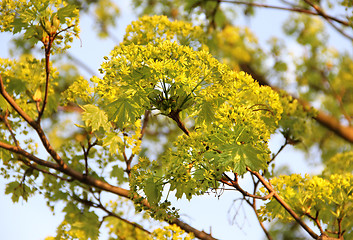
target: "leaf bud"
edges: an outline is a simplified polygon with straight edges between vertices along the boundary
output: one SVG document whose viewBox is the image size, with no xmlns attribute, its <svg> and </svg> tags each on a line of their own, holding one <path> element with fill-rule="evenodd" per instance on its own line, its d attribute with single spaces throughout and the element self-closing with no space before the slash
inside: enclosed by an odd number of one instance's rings
<svg viewBox="0 0 353 240">
<path fill-rule="evenodd" d="M 56 12 L 52 17 L 51 22 L 52 26 L 51 33 L 54 34 L 58 29 L 60 25 L 60 20 L 58 18 Z"/>
<path fill-rule="evenodd" d="M 40 22 L 40 23 L 45 31 L 48 32 L 51 30 L 51 24 L 47 17 L 41 17 Z"/>
</svg>

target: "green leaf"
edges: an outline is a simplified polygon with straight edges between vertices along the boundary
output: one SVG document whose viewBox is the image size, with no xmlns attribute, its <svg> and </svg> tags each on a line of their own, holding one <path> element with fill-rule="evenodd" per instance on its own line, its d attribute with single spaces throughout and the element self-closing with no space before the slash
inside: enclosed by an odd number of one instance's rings
<svg viewBox="0 0 353 240">
<path fill-rule="evenodd" d="M 22 29 L 28 27 L 28 23 L 24 22 L 21 18 L 14 18 L 13 22 L 12 23 L 13 28 L 14 26 L 13 33 L 15 34 L 21 32 Z"/>
<path fill-rule="evenodd" d="M 7 101 L 3 98 L 4 97 L 0 95 L 0 109 L 3 110 L 7 110 L 9 105 L 8 105 Z"/>
<path fill-rule="evenodd" d="M 12 182 L 6 185 L 5 194 L 12 194 L 11 198 L 14 203 L 18 202 L 20 197 L 21 197 L 26 201 L 27 201 L 31 190 L 29 187 L 24 184 L 17 182 Z"/>
<path fill-rule="evenodd" d="M 107 114 L 96 106 L 94 105 L 89 104 L 82 106 L 82 110 L 83 108 L 84 112 L 82 115 L 82 119 L 85 123 L 86 126 L 91 127 L 93 132 L 98 130 L 102 127 L 105 131 L 109 131 L 110 127 Z"/>
<path fill-rule="evenodd" d="M 100 223 L 98 217 L 95 213 L 90 211 L 86 208 L 80 210 L 76 205 L 71 202 L 70 201 L 62 211 L 66 212 L 65 219 L 66 222 L 71 225 L 70 235 L 80 239 L 92 239 L 90 240 L 98 239 L 99 233 L 99 229 Z"/>
<path fill-rule="evenodd" d="M 62 8 L 61 8 L 57 11 L 57 15 L 60 20 L 61 23 L 64 23 L 66 17 L 75 17 L 77 14 L 76 15 L 75 11 L 78 7 L 76 5 L 72 4 L 68 4 L 68 5 Z"/>
<path fill-rule="evenodd" d="M 135 122 L 137 115 L 138 117 L 138 113 L 135 106 L 134 106 L 128 98 L 121 98 L 117 100 L 107 106 L 113 109 L 113 114 L 110 116 L 110 120 L 116 121 L 118 126 L 121 127 L 126 123 L 129 122 Z"/>
<path fill-rule="evenodd" d="M 151 177 L 145 181 L 145 185 L 144 192 L 146 196 L 149 203 L 154 205 L 157 204 L 160 200 L 162 195 L 161 191 L 162 189 L 161 185 L 159 185 L 155 183 L 153 178 Z"/>
<path fill-rule="evenodd" d="M 204 123 L 209 124 L 216 120 L 215 119 L 214 114 L 215 116 L 215 110 L 211 102 L 205 101 L 203 101 L 201 105 L 201 108 L 198 114 L 197 123 L 198 125 Z"/>
<path fill-rule="evenodd" d="M 123 147 L 124 144 L 120 136 L 117 134 L 113 132 L 109 132 L 108 134 L 107 132 L 107 137 L 103 140 L 104 142 L 103 146 L 109 146 L 109 151 L 111 155 L 116 154 L 120 146 Z"/>
<path fill-rule="evenodd" d="M 119 167 L 120 166 L 117 165 L 113 166 L 112 171 L 110 173 L 110 177 L 116 177 L 119 183 L 123 183 L 126 180 L 124 176 L 125 172 L 123 168 Z"/>
<path fill-rule="evenodd" d="M 241 175 L 245 173 L 246 173 L 246 167 L 250 167 L 250 169 L 254 170 L 258 170 L 265 167 L 267 162 L 260 158 L 262 153 L 261 151 L 250 144 L 240 144 L 239 142 L 240 145 L 237 144 L 220 147 L 220 149 L 222 152 L 222 156 L 224 156 L 230 160 L 231 162 L 232 170 L 237 173 Z"/>
</svg>

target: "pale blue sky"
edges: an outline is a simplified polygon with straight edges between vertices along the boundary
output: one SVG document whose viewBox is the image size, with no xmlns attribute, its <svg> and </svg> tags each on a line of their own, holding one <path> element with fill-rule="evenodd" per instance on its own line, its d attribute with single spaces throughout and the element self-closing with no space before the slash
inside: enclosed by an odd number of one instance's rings
<svg viewBox="0 0 353 240">
<path fill-rule="evenodd" d="M 227 191 L 219 198 L 212 195 L 194 198 L 190 202 L 183 200 L 175 203 L 176 208 L 181 208 L 182 219 L 194 227 L 204 230 L 208 232 L 212 226 L 211 230 L 214 237 L 227 240 L 234 239 L 241 240 L 250 239 L 257 240 L 265 237 L 252 211 L 244 203 L 237 217 L 237 224 L 232 225 L 229 223 L 234 214 L 234 208 L 228 213 L 231 208 L 233 200 L 242 197 L 239 193 L 232 191 Z M 12 203 L 9 196 L 4 196 L 4 181 L 0 176 L 0 234 L 2 240 L 40 240 L 50 235 L 54 235 L 56 228 L 63 219 L 63 215 L 59 211 L 55 216 L 50 212 L 41 196 L 36 196 L 32 198 L 27 202 L 21 202 L 17 204 Z M 81 20 L 81 30 L 80 38 L 83 44 L 77 39 L 72 46 L 71 53 L 89 66 L 98 73 L 97 69 L 102 61 L 104 56 L 108 55 L 110 51 L 116 43 L 109 39 L 105 40 L 97 39 L 93 32 L 91 20 L 86 17 Z M 281 23 L 285 19 L 286 13 L 274 10 L 259 10 L 257 17 L 249 22 L 240 19 L 239 22 L 245 24 L 247 23 L 260 39 L 260 43 L 263 47 L 266 41 L 272 36 L 280 34 L 281 30 Z M 288 147 L 279 155 L 276 161 L 278 165 L 290 162 L 291 172 L 304 173 L 309 169 L 312 171 L 305 162 L 306 156 L 290 147 Z M 111 32 L 121 40 L 126 26 L 136 18 L 129 6 L 129 1 L 119 1 L 119 6 L 121 9 L 121 16 L 118 22 L 118 27 Z M 8 41 L 8 35 L 0 32 L 0 57 L 7 57 Z M 272 150 L 276 152 L 284 139 L 275 135 L 270 145 Z M 333 43 L 341 48 L 351 49 L 349 43 L 341 38 L 334 38 Z M 249 181 L 246 178 L 242 183 L 245 189 Z M 295 43 L 291 41 L 288 43 L 295 48 Z M 103 235 L 101 240 L 105 239 Z"/>
</svg>

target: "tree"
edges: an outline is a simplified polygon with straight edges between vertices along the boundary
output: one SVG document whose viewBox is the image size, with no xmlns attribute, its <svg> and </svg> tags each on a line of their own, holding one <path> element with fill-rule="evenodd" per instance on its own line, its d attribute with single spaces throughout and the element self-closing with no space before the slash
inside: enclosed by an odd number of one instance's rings
<svg viewBox="0 0 353 240">
<path fill-rule="evenodd" d="M 244 201 L 256 215 L 268 239 L 284 237 L 290 231 L 289 239 L 302 229 L 313 239 L 351 239 L 353 234 L 353 197 L 352 152 L 353 134 L 352 121 L 353 61 L 351 53 L 329 49 L 325 22 L 346 39 L 352 43 L 352 1 L 280 1 L 277 6 L 247 1 L 211 1 L 203 0 L 181 1 L 133 1 L 137 9 L 144 16 L 129 25 L 123 40 L 105 57 L 100 69 L 101 76 L 93 76 L 88 80 L 81 76 L 75 67 L 61 64 L 69 57 L 67 50 L 74 38 L 79 36 L 79 16 L 94 9 L 98 25 L 97 33 L 104 37 L 112 36 L 108 27 L 115 24 L 118 7 L 108 0 L 92 1 L 37 1 L 1 1 L 1 31 L 20 35 L 14 41 L 19 52 L 17 59 L 1 59 L 0 67 L 1 173 L 8 181 L 6 192 L 16 202 L 41 192 L 53 209 L 56 202 L 65 202 L 65 219 L 58 228 L 57 236 L 47 239 L 97 239 L 103 223 L 109 228 L 111 239 L 217 239 L 211 234 L 197 229 L 180 220 L 178 212 L 170 201 L 170 196 L 188 199 L 212 191 L 221 191 L 228 188 L 241 193 Z M 296 39 L 304 54 L 291 58 L 286 54 L 285 43 L 277 38 L 272 38 L 268 52 L 259 46 L 255 36 L 249 29 L 236 26 L 232 19 L 235 13 L 242 11 L 249 19 L 256 13 L 256 8 L 270 8 L 291 12 L 290 19 L 284 24 L 284 32 Z M 287 174 L 274 166 L 277 157 L 287 145 L 292 145 L 305 152 L 314 147 L 320 148 L 323 171 L 315 175 Z M 283 136 L 284 143 L 277 152 L 271 152 L 268 144 L 274 134 Z M 133 222 L 126 217 L 127 208 L 132 202 L 140 219 Z M 244 189 L 240 178 L 251 175 L 253 189 Z M 146 228 L 146 222 L 159 220 L 160 229 L 152 231 Z M 296 96 L 290 94 L 290 75 L 294 73 Z M 344 17 L 336 17 L 328 11 L 344 13 Z M 266 228 L 265 221 L 271 221 L 271 229 Z M 99 220 L 98 211 L 104 212 L 103 218 Z M 35 53 L 38 45 L 42 50 L 41 54 Z M 321 108 L 312 108 L 313 103 Z"/>
</svg>

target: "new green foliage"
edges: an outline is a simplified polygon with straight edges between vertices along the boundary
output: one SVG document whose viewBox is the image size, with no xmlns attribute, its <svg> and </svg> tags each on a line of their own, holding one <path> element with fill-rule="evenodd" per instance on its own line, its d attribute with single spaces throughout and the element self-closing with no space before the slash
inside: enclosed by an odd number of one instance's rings
<svg viewBox="0 0 353 240">
<path fill-rule="evenodd" d="M 295 74 L 300 97 L 307 101 L 315 100 L 334 117 L 352 124 L 352 60 L 349 54 L 339 56 L 336 51 L 327 47 L 325 26 L 320 19 L 305 15 L 294 15 L 284 28 L 287 34 L 295 37 L 298 43 L 305 46 L 306 53 L 291 63 L 284 45 L 275 38 L 271 39 L 272 46 L 269 53 L 261 49 L 254 34 L 248 28 L 234 25 L 229 17 L 232 10 L 221 8 L 222 2 L 204 1 L 149 1 L 147 6 L 141 1 L 133 1 L 145 11 L 164 11 L 172 18 L 193 20 L 199 23 L 205 18 L 207 24 L 195 26 L 185 21 L 171 21 L 167 16 L 144 16 L 128 25 L 124 39 L 104 59 L 99 70 L 100 74 L 88 80 L 57 64 L 73 39 L 79 32 L 79 12 L 90 11 L 93 3 L 100 36 L 109 36 L 109 26 L 115 26 L 115 16 L 119 11 L 116 5 L 108 0 L 92 1 L 26 1 L 0 1 L 0 29 L 21 36 L 32 48 L 37 44 L 41 44 L 46 54 L 42 60 L 27 54 L 16 60 L 0 59 L 0 75 L 4 86 L 0 100 L 0 158 L 2 166 L 0 172 L 8 182 L 5 192 L 16 202 L 27 199 L 37 191 L 42 192 L 51 210 L 59 202 L 64 203 L 65 218 L 58 228 L 56 237 L 47 239 L 98 239 L 101 226 L 107 226 L 111 239 L 193 239 L 185 231 L 211 238 L 213 237 L 178 220 L 178 211 L 170 201 L 171 197 L 189 199 L 226 186 L 242 193 L 244 198 L 261 216 L 259 220 L 293 221 L 293 211 L 302 221 L 311 220 L 323 235 L 352 237 L 353 188 L 351 143 L 336 138 L 312 121 L 322 116 L 305 102 L 268 86 L 272 82 L 287 85 L 290 74 Z M 324 168 L 321 175 L 314 176 L 294 174 L 275 177 L 268 167 L 286 145 L 296 145 L 299 149 L 320 146 Z M 266 188 L 254 195 L 242 189 L 238 178 L 251 173 L 255 189 L 262 183 Z M 144 229 L 142 218 L 162 220 L 180 225 L 171 225 L 150 232 Z M 274 134 L 283 136 L 285 142 L 278 153 L 271 153 L 268 144 Z M 133 215 L 142 217 L 137 224 L 128 213 L 126 201 L 135 203 L 136 211 Z M 267 198 L 263 206 L 255 208 L 255 199 Z M 254 8 L 250 5 L 243 9 L 247 16 L 254 14 Z M 349 1 L 341 1 L 342 6 L 352 7 Z M 290 207 L 285 207 L 277 196 L 281 197 Z M 337 120 L 334 125 L 340 129 L 343 125 Z M 34 139 L 31 134 L 37 134 L 41 140 Z M 255 79 L 240 69 L 251 72 Z M 322 229 L 323 223 L 331 232 Z M 37 147 L 43 143 L 45 151 Z M 306 4 L 298 1 L 298 7 Z M 273 61 L 267 66 L 267 58 Z M 124 201 L 115 195 L 129 199 Z M 52 54 L 59 58 L 48 58 Z M 294 68 L 297 72 L 287 72 Z"/>
</svg>

